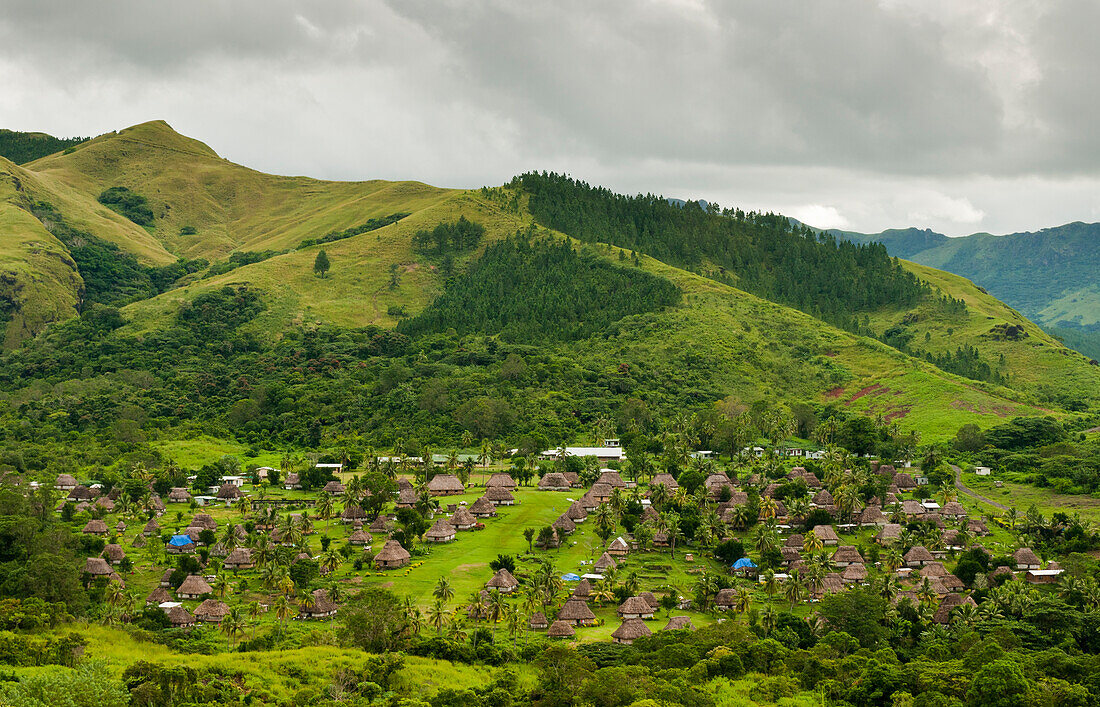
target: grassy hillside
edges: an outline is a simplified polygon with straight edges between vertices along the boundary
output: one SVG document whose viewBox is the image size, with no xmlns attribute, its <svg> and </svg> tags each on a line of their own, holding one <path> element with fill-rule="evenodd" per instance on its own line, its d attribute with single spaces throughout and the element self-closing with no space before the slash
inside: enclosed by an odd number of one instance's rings
<svg viewBox="0 0 1100 707">
<path fill-rule="evenodd" d="M 24 132 L 0 129 L 0 156 L 9 160 L 16 164 L 22 164 L 58 152 L 74 147 L 88 139 L 80 137 L 68 138 L 59 138 L 40 132 Z"/>
<path fill-rule="evenodd" d="M 907 311 L 882 311 L 870 317 L 872 328 L 880 334 L 893 327 L 909 338 L 912 350 L 942 354 L 957 350 L 959 346 L 971 346 L 977 349 L 980 357 L 1007 378 L 1007 385 L 1029 396 L 1040 404 L 1067 405 L 1074 401 L 1083 402 L 1096 401 L 1100 395 L 1100 367 L 1091 364 L 1088 357 L 1067 347 L 1015 310 L 989 295 L 964 277 L 907 261 L 905 267 L 941 292 L 966 304 L 965 311 L 953 311 L 929 301 Z M 1015 333 L 1004 325 L 1017 328 Z"/>
<path fill-rule="evenodd" d="M 413 182 L 331 182 L 301 177 L 270 176 L 226 161 L 201 142 L 179 135 L 163 121 L 152 121 L 91 140 L 69 154 L 54 155 L 27 165 L 36 173 L 94 198 L 109 187 L 122 186 L 147 198 L 156 220 L 150 234 L 163 249 L 177 257 L 218 259 L 236 250 L 283 250 L 297 246 L 303 239 L 354 226 L 369 219 L 397 212 L 414 212 L 438 202 L 452 192 Z"/>
</svg>

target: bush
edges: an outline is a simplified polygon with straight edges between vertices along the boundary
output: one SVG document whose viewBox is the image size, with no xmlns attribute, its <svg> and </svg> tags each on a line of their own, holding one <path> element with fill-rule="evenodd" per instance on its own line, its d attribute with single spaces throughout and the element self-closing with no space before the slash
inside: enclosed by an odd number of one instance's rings
<svg viewBox="0 0 1100 707">
<path fill-rule="evenodd" d="M 116 186 L 106 190 L 99 195 L 98 201 L 137 224 L 144 226 L 152 226 L 154 222 L 154 216 L 152 210 L 148 207 L 146 198 L 129 190 L 125 187 Z"/>
</svg>

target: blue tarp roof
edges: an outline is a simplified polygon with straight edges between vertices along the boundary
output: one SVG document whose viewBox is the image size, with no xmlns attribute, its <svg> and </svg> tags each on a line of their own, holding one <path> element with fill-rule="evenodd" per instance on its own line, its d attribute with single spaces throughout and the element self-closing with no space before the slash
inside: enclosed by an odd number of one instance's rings
<svg viewBox="0 0 1100 707">
<path fill-rule="evenodd" d="M 574 573 L 568 573 L 562 576 L 562 581 L 578 581 L 582 578 L 580 576 Z"/>
<path fill-rule="evenodd" d="M 178 547 L 193 543 L 189 535 L 175 535 L 170 539 L 169 544 Z"/>
<path fill-rule="evenodd" d="M 755 563 L 751 559 L 747 557 L 743 557 L 735 562 L 733 566 L 734 569 L 739 569 L 749 567 L 756 567 Z"/>
</svg>

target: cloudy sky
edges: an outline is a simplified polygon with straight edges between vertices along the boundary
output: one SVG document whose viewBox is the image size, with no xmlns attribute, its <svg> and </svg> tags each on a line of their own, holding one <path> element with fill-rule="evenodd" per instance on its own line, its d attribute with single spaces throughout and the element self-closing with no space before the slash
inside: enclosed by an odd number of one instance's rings
<svg viewBox="0 0 1100 707">
<path fill-rule="evenodd" d="M 523 170 L 554 169 L 625 192 L 643 191 L 787 213 L 819 226 L 869 231 L 912 224 L 955 235 L 1034 229 L 1075 220 L 1100 221 L 1100 41 L 1100 4 L 1092 0 L 778 0 L 710 3 L 703 0 L 643 0 L 632 2 L 473 0 L 446 3 L 421 0 L 190 0 L 181 3 L 0 0 L 0 126 L 67 136 L 97 134 L 152 119 L 164 119 L 182 133 L 201 139 L 227 158 L 265 171 L 337 179 L 416 179 L 443 186 L 499 185 Z"/>
</svg>

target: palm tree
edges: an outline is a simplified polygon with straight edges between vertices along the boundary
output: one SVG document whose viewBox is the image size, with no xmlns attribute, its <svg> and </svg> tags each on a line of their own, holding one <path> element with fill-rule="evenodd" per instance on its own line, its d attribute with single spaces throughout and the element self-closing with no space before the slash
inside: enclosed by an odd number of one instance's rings
<svg viewBox="0 0 1100 707">
<path fill-rule="evenodd" d="M 330 575 L 335 572 L 341 563 L 342 558 L 336 550 L 329 549 L 321 558 L 321 568 L 325 573 Z"/>
<path fill-rule="evenodd" d="M 252 637 L 255 638 L 255 627 L 258 623 L 258 620 L 262 613 L 262 608 L 258 601 L 252 601 L 247 608 L 247 615 L 249 620 L 253 627 L 253 632 Z"/>
<path fill-rule="evenodd" d="M 883 562 L 886 568 L 892 573 L 896 572 L 904 563 L 904 560 L 901 552 L 897 547 L 893 547 L 887 552 Z"/>
<path fill-rule="evenodd" d="M 322 491 L 315 507 L 318 518 L 325 521 L 330 521 L 334 513 L 334 505 L 332 495 Z M 330 523 L 326 523 L 326 530 L 330 527 Z"/>
<path fill-rule="evenodd" d="M 215 596 L 216 596 L 220 599 L 224 599 L 225 595 L 230 592 L 230 585 L 228 580 L 225 575 L 219 574 L 215 579 L 212 589 Z"/>
<path fill-rule="evenodd" d="M 430 625 L 434 626 L 437 630 L 437 634 L 441 635 L 443 627 L 447 620 L 448 612 L 444 601 L 437 599 L 429 610 L 428 619 Z"/>
<path fill-rule="evenodd" d="M 764 580 L 763 585 L 765 593 L 769 596 L 769 607 L 774 596 L 777 592 L 779 588 L 775 573 L 773 569 L 767 569 L 763 575 Z"/>
<path fill-rule="evenodd" d="M 824 546 L 821 540 L 820 540 L 813 529 L 812 529 L 805 534 L 803 546 L 804 551 L 808 553 L 814 553 L 820 551 Z"/>
<path fill-rule="evenodd" d="M 433 591 L 433 595 L 435 598 L 444 602 L 448 602 L 454 597 L 454 591 L 446 577 L 441 576 L 438 580 Z"/>
<path fill-rule="evenodd" d="M 281 631 L 285 630 L 285 622 L 297 613 L 295 605 L 290 599 L 288 595 L 284 593 L 279 596 L 275 601 L 273 606 L 276 618 L 280 621 Z"/>
<path fill-rule="evenodd" d="M 735 611 L 740 615 L 748 612 L 751 606 L 751 594 L 745 587 L 739 587 L 735 593 L 733 606 Z"/>
<path fill-rule="evenodd" d="M 665 526 L 665 530 L 670 544 L 670 553 L 673 558 L 675 557 L 675 549 L 676 541 L 680 533 L 680 516 L 674 512 L 665 512 L 660 517 Z"/>
<path fill-rule="evenodd" d="M 800 602 L 804 594 L 804 586 L 798 572 L 794 571 L 784 584 L 784 593 L 785 599 L 790 603 L 790 612 L 796 603 Z"/>
<path fill-rule="evenodd" d="M 223 619 L 220 625 L 221 631 L 227 635 L 227 650 L 236 637 L 244 633 L 245 621 L 240 607 L 236 606 L 231 608 L 227 615 Z"/>
<path fill-rule="evenodd" d="M 493 635 L 495 643 L 495 635 L 497 624 L 503 617 L 508 607 L 504 595 L 495 587 L 490 590 L 489 595 L 486 616 L 493 624 Z"/>
<path fill-rule="evenodd" d="M 917 591 L 918 599 L 923 604 L 929 604 L 936 600 L 936 592 L 932 586 L 929 578 L 925 576 Z"/>
</svg>

